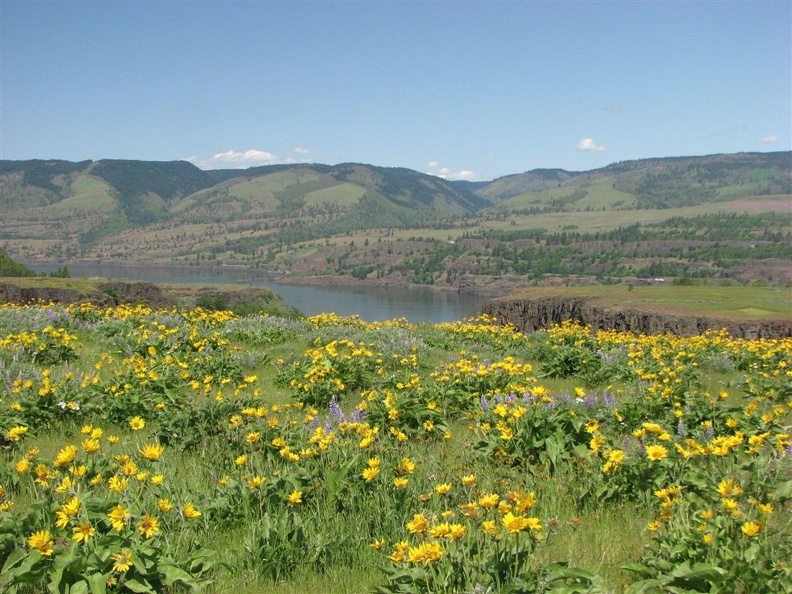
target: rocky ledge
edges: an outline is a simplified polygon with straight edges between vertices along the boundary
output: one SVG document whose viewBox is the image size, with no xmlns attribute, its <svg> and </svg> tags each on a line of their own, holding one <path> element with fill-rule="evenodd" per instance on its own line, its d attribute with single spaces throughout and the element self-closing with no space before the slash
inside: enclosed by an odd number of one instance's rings
<svg viewBox="0 0 792 594">
<path fill-rule="evenodd" d="M 670 334 L 686 336 L 698 335 L 710 330 L 725 330 L 732 336 L 749 339 L 767 338 L 772 339 L 792 337 L 792 319 L 768 319 L 746 320 L 687 315 L 676 315 L 599 305 L 594 298 L 553 296 L 532 298 L 502 298 L 489 301 L 482 307 L 482 312 L 504 323 L 509 323 L 522 332 L 528 333 L 543 329 L 570 320 L 589 326 L 594 329 L 609 329 L 632 332 L 638 334 Z"/>
</svg>

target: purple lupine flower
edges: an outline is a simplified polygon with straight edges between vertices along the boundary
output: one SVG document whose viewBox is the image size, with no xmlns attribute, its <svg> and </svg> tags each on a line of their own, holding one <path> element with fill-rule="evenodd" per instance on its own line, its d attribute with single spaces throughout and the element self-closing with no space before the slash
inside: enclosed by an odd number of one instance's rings
<svg viewBox="0 0 792 594">
<path fill-rule="evenodd" d="M 706 433 L 709 438 L 713 438 L 715 433 L 714 429 L 714 425 L 711 421 L 706 429 Z"/>
<path fill-rule="evenodd" d="M 329 416 L 327 416 L 325 420 L 324 427 L 324 429 L 325 433 L 329 433 L 333 431 L 333 427 L 332 422 Z"/>
<path fill-rule="evenodd" d="M 482 394 L 480 398 L 480 403 L 482 410 L 486 412 L 487 411 L 489 410 L 489 404 L 487 398 L 485 394 Z"/>
<path fill-rule="evenodd" d="M 309 425 L 312 430 L 315 430 L 320 426 L 319 419 L 318 415 L 314 415 Z"/>
<path fill-rule="evenodd" d="M 785 448 L 784 452 L 786 456 L 792 456 L 792 443 L 791 443 Z"/>
<path fill-rule="evenodd" d="M 336 417 L 339 422 L 342 423 L 346 421 L 345 416 L 338 403 L 336 399 L 335 395 L 333 395 L 328 405 L 328 409 L 330 414 Z"/>
<path fill-rule="evenodd" d="M 365 418 L 366 414 L 366 410 L 356 407 L 354 411 L 351 414 L 349 419 L 351 423 L 356 423 L 360 422 Z"/>
<path fill-rule="evenodd" d="M 680 418 L 678 422 L 677 431 L 677 435 L 681 436 L 685 436 L 687 432 L 682 418 Z"/>
<path fill-rule="evenodd" d="M 587 408 L 592 408 L 596 406 L 598 401 L 596 394 L 590 394 L 585 397 L 584 402 L 584 406 Z"/>
</svg>

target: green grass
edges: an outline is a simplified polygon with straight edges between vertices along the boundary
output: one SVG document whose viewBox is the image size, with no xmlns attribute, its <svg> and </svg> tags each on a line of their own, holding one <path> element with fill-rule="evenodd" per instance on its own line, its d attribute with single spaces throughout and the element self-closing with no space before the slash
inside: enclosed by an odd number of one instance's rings
<svg viewBox="0 0 792 594">
<path fill-rule="evenodd" d="M 71 193 L 69 197 L 53 204 L 47 210 L 54 214 L 61 213 L 65 214 L 74 211 L 85 211 L 89 213 L 115 210 L 118 206 L 117 200 L 113 196 L 111 186 L 102 180 L 83 174 L 76 179 L 72 186 Z"/>
<path fill-rule="evenodd" d="M 519 292 L 504 299 L 523 298 L 539 298 L 555 296 L 593 298 L 597 305 L 607 308 L 632 309 L 676 315 L 699 315 L 744 320 L 767 318 L 792 319 L 792 289 L 773 287 L 714 286 L 710 285 L 686 286 L 666 284 L 667 285 L 634 286 L 622 285 L 556 288 L 550 287 L 537 287 L 525 292 Z"/>
</svg>

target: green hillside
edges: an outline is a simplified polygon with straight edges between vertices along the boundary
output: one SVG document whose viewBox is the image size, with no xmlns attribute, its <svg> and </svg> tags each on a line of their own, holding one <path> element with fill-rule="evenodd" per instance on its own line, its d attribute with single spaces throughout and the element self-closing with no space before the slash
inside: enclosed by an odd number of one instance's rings
<svg viewBox="0 0 792 594">
<path fill-rule="evenodd" d="M 784 285 L 792 281 L 792 152 L 650 159 L 618 163 L 584 173 L 544 168 L 487 182 L 452 182 L 411 170 L 353 163 L 276 165 L 237 170 L 204 171 L 187 162 L 104 161 L 75 163 L 37 160 L 0 162 L 0 205 L 3 215 L 0 245 L 16 261 L 96 261 L 125 264 L 229 265 L 256 268 L 293 278 L 322 277 L 318 282 L 362 282 L 386 285 L 434 285 L 456 290 L 503 292 L 508 282 L 520 286 L 560 282 L 641 282 L 654 278 L 689 279 Z"/>
</svg>

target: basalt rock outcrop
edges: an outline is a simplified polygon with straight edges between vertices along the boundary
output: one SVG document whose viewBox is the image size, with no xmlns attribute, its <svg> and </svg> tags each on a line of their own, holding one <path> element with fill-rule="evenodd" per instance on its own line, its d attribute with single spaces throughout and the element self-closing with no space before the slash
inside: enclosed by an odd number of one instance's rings
<svg viewBox="0 0 792 594">
<path fill-rule="evenodd" d="M 673 315 L 629 308 L 607 307 L 597 304 L 595 299 L 588 297 L 573 297 L 553 296 L 534 298 L 505 298 L 490 300 L 482 307 L 482 312 L 525 333 L 541 330 L 568 320 L 589 326 L 593 329 L 609 329 L 632 332 L 638 334 L 670 334 L 686 336 L 698 335 L 710 330 L 725 330 L 732 336 L 749 339 L 792 337 L 792 319 L 774 319 L 740 320 L 713 317 L 686 315 Z"/>
</svg>

